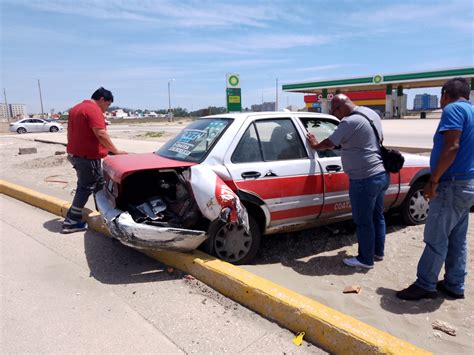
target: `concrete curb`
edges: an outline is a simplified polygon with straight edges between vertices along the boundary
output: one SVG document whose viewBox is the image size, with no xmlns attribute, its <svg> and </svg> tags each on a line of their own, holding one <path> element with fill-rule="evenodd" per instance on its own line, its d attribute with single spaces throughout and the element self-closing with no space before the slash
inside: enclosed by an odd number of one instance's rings
<svg viewBox="0 0 474 355">
<path fill-rule="evenodd" d="M 235 266 L 212 257 L 199 251 L 195 251 L 187 254 L 175 252 L 160 252 L 142 251 L 147 255 L 163 263 L 189 273 L 224 295 L 291 330 L 295 332 L 304 331 L 306 339 L 334 353 L 361 354 L 430 354 L 424 350 L 317 302 Z M 64 201 L 6 181 L 0 180 L 0 193 L 7 195 L 60 216 L 64 216 L 70 204 Z M 103 224 L 98 212 L 87 210 L 84 215 L 91 228 L 101 233 L 109 235 Z"/>
</svg>

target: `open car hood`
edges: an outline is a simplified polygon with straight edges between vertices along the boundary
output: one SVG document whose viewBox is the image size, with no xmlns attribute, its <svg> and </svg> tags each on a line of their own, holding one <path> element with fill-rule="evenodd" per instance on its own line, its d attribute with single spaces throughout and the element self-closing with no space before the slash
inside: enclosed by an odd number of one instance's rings
<svg viewBox="0 0 474 355">
<path fill-rule="evenodd" d="M 103 168 L 113 181 L 119 183 L 128 175 L 134 172 L 143 170 L 154 169 L 161 169 L 183 167 L 187 167 L 196 165 L 196 163 L 173 160 L 165 158 L 153 153 L 144 153 L 142 154 L 131 154 L 110 156 L 104 159 Z"/>
</svg>

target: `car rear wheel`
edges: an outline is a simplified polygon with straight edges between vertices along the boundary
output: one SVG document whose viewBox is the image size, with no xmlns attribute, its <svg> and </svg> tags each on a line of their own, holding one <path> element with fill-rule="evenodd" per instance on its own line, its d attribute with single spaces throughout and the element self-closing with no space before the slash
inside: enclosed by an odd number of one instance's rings
<svg viewBox="0 0 474 355">
<path fill-rule="evenodd" d="M 50 129 L 50 132 L 54 132 L 52 133 L 57 132 L 59 131 L 58 127 L 54 126 L 53 125 Z"/>
<path fill-rule="evenodd" d="M 212 222 L 209 228 L 209 237 L 203 246 L 204 251 L 232 264 L 246 264 L 252 261 L 255 257 L 259 248 L 261 237 L 261 233 L 258 225 L 254 218 L 249 215 L 250 233 L 245 232 L 244 227 L 231 224 L 226 224 L 220 221 L 216 221 Z"/>
<path fill-rule="evenodd" d="M 17 133 L 19 134 L 23 134 L 27 132 L 27 131 L 24 127 L 20 127 L 17 129 Z"/>
<path fill-rule="evenodd" d="M 429 205 L 428 201 L 424 199 L 423 195 L 423 191 L 425 183 L 423 182 L 416 182 L 410 189 L 402 206 L 402 210 L 401 212 L 403 220 L 407 225 L 417 225 L 425 223 L 428 213 L 429 209 Z"/>
</svg>

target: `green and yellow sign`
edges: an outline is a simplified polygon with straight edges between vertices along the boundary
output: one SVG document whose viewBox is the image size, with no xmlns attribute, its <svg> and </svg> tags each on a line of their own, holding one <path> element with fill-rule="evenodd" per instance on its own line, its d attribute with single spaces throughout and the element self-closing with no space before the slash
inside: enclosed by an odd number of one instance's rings
<svg viewBox="0 0 474 355">
<path fill-rule="evenodd" d="M 241 112 L 242 110 L 241 101 L 241 97 L 240 78 L 238 74 L 227 74 L 226 81 L 226 90 L 227 112 Z"/>
</svg>

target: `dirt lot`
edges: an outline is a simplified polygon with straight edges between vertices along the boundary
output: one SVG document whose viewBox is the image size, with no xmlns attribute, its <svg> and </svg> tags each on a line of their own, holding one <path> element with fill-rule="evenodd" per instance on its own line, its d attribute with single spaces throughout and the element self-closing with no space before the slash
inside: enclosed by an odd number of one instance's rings
<svg viewBox="0 0 474 355">
<path fill-rule="evenodd" d="M 365 272 L 358 272 L 341 264 L 344 255 L 356 255 L 357 246 L 354 228 L 350 223 L 343 223 L 327 228 L 323 227 L 299 233 L 279 235 L 264 238 L 261 252 L 254 265 L 244 266 L 249 270 L 374 326 L 415 344 L 439 354 L 470 353 L 474 351 L 473 342 L 474 311 L 473 292 L 474 270 L 473 257 L 474 215 L 471 214 L 468 239 L 468 269 L 466 299 L 453 301 L 442 298 L 412 303 L 395 299 L 394 292 L 408 285 L 414 280 L 417 263 L 423 247 L 423 226 L 406 227 L 399 224 L 397 218 L 389 218 L 386 252 L 387 256 L 383 262 L 377 263 L 375 269 Z M 75 173 L 64 156 L 65 146 L 20 140 L 16 135 L 0 135 L 0 178 L 71 201 L 71 192 L 75 186 Z M 431 324 L 435 320 L 445 321 L 455 327 L 457 332 L 455 337 L 432 329 Z M 361 285 L 363 291 L 359 294 L 342 294 L 342 288 L 353 284 Z M 117 138 L 138 139 L 131 132 L 118 132 L 113 134 Z M 20 147 L 38 149 L 36 154 L 18 155 Z M 158 144 L 164 137 L 143 139 L 156 139 Z"/>
</svg>

